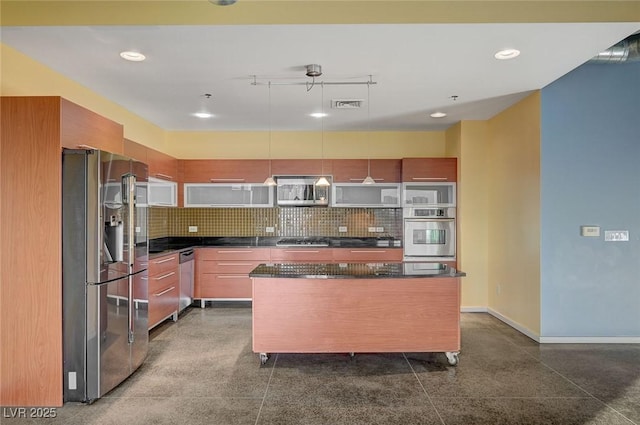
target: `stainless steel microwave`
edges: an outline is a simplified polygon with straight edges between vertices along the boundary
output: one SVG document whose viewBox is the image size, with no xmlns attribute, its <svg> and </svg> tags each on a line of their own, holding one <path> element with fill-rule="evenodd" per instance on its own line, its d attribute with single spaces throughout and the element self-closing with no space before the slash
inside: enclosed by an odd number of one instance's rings
<svg viewBox="0 0 640 425">
<path fill-rule="evenodd" d="M 329 202 L 330 186 L 323 186 L 316 184 L 321 176 L 275 176 L 276 185 L 276 204 L 282 206 L 328 206 Z M 329 183 L 331 183 L 331 176 L 325 176 Z"/>
</svg>

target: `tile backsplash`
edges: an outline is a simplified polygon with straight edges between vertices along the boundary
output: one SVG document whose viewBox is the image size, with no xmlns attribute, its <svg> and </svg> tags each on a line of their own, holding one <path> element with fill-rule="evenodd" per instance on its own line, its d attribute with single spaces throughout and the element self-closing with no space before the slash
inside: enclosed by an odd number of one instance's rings
<svg viewBox="0 0 640 425">
<path fill-rule="evenodd" d="M 319 236 L 338 237 L 389 237 L 402 238 L 402 210 L 398 208 L 335 208 L 301 207 L 249 208 L 172 208 L 152 207 L 149 216 L 149 238 L 155 238 L 169 236 L 268 236 L 295 237 Z M 189 226 L 197 226 L 197 233 L 189 232 Z M 369 232 L 369 228 L 376 228 L 377 232 Z M 339 231 L 341 227 L 346 228 L 346 232 Z"/>
</svg>

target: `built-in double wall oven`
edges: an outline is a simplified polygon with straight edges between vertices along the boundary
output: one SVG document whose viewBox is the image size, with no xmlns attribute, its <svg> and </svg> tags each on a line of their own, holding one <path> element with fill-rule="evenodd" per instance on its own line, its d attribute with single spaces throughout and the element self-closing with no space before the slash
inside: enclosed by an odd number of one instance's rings
<svg viewBox="0 0 640 425">
<path fill-rule="evenodd" d="M 404 261 L 414 261 L 447 260 L 454 261 L 456 256 L 456 225 L 455 221 L 456 209 L 452 207 L 413 207 L 403 209 L 404 227 Z"/>
</svg>

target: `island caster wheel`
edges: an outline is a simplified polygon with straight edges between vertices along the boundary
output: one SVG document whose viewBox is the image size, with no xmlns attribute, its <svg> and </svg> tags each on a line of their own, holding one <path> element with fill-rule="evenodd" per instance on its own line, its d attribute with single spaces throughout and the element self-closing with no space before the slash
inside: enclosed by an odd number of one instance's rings
<svg viewBox="0 0 640 425">
<path fill-rule="evenodd" d="M 355 356 L 355 353 L 353 352 L 349 352 L 349 356 L 352 360 Z"/>
<path fill-rule="evenodd" d="M 269 358 L 269 355 L 266 353 L 260 353 L 259 356 L 261 365 L 262 365 L 266 364 Z"/>
<path fill-rule="evenodd" d="M 457 365 L 459 361 L 459 352 L 445 352 L 445 354 L 447 358 L 449 364 L 453 366 Z"/>
</svg>

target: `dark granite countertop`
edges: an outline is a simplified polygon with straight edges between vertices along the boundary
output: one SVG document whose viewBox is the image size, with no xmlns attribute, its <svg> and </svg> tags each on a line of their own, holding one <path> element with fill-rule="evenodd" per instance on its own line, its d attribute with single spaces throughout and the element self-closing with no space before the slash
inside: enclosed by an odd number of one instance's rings
<svg viewBox="0 0 640 425">
<path fill-rule="evenodd" d="M 466 273 L 459 271 L 444 264 L 438 263 L 414 262 L 407 262 L 403 263 L 375 263 L 363 264 L 359 263 L 337 264 L 261 264 L 248 275 L 255 278 L 301 278 L 324 279 L 347 279 L 370 278 L 427 278 L 450 277 L 464 277 Z"/>
<path fill-rule="evenodd" d="M 284 239 L 297 239 L 312 242 L 321 240 L 327 244 L 318 248 L 324 247 L 331 248 L 389 248 L 393 247 L 398 248 L 402 248 L 401 239 L 389 238 L 356 238 L 348 237 L 344 238 L 336 237 L 311 237 L 307 238 L 299 237 L 166 237 L 149 240 L 149 253 L 151 257 L 167 254 L 175 251 L 179 251 L 190 248 L 203 247 L 244 247 L 248 248 L 257 247 L 279 247 L 278 243 Z M 312 246 L 317 247 L 317 245 L 308 245 L 303 244 L 295 246 L 306 247 Z M 289 248 L 294 245 L 288 245 Z"/>
</svg>

